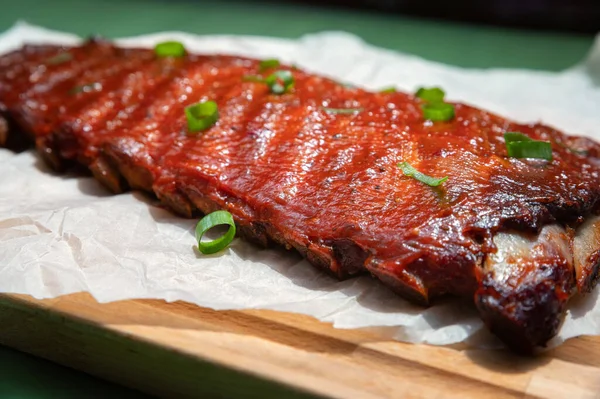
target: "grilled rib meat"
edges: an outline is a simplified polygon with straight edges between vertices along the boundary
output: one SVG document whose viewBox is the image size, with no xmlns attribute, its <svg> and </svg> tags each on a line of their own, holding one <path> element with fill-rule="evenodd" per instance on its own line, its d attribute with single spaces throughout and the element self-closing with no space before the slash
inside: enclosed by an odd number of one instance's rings
<svg viewBox="0 0 600 399">
<path fill-rule="evenodd" d="M 295 86 L 292 92 L 276 96 L 262 83 L 244 81 L 243 76 L 258 74 L 259 62 L 239 57 L 190 55 L 180 58 L 156 58 L 151 50 L 119 49 L 106 42 L 90 41 L 77 48 L 30 46 L 0 58 L 0 113 L 31 135 L 44 158 L 57 169 L 70 161 L 88 166 L 96 178 L 117 193 L 127 186 L 152 192 L 167 206 L 184 217 L 224 208 L 233 214 L 242 236 L 261 245 L 279 244 L 297 250 L 314 264 L 341 278 L 369 272 L 407 299 L 424 305 L 444 293 L 473 298 L 489 328 L 515 349 L 526 351 L 545 343 L 558 331 L 568 299 L 577 292 L 589 292 L 597 282 L 600 254 L 600 222 L 596 215 L 600 195 L 599 144 L 586 138 L 567 136 L 542 124 L 520 125 L 467 105 L 456 104 L 456 116 L 450 123 L 424 121 L 419 99 L 405 93 L 371 93 L 294 69 Z M 535 139 L 552 142 L 554 160 L 549 163 L 508 158 L 503 137 L 505 131 L 519 131 Z M 197 135 L 188 135 L 184 107 L 208 99 L 218 102 L 220 118 L 215 126 Z M 450 177 L 441 188 L 433 188 L 404 175 L 396 165 L 404 160 L 428 175 Z M 360 108 L 360 112 L 333 113 L 328 108 Z M 0 118 L 0 139 L 6 136 L 8 123 Z"/>
</svg>

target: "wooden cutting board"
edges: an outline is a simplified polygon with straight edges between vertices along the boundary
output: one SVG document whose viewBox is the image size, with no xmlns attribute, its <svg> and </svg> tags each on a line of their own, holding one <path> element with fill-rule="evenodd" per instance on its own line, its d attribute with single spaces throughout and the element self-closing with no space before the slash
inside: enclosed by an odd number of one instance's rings
<svg viewBox="0 0 600 399">
<path fill-rule="evenodd" d="M 571 340 L 560 347 L 534 358 L 520 357 L 504 351 L 476 350 L 408 344 L 386 340 L 372 332 L 360 330 L 339 330 L 310 317 L 269 311 L 215 311 L 184 303 L 167 303 L 155 300 L 132 300 L 100 305 L 87 294 L 76 294 L 49 300 L 39 300 L 19 295 L 0 295 L 0 343 L 31 353 L 152 394 L 170 397 L 303 397 L 309 394 L 340 398 L 374 398 L 383 397 L 406 398 L 600 398 L 600 337 L 583 337 Z"/>
</svg>

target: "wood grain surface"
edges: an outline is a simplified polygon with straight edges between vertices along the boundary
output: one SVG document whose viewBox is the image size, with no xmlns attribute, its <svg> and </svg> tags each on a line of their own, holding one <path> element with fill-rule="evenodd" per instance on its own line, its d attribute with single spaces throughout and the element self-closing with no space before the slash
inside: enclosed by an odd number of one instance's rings
<svg viewBox="0 0 600 399">
<path fill-rule="evenodd" d="M 215 311 L 180 302 L 174 303 L 152 300 L 137 300 L 100 304 L 86 294 L 76 294 L 49 300 L 36 300 L 28 296 L 0 294 L 0 343 L 25 351 L 152 394 L 171 397 L 196 397 L 208 395 L 222 397 L 256 397 L 255 393 L 262 392 L 261 397 L 303 397 L 311 395 L 340 398 L 600 398 L 600 337 L 580 337 L 534 358 L 519 357 L 506 351 L 478 350 L 408 344 L 386 340 L 376 333 L 362 330 L 340 330 L 307 316 L 269 311 Z"/>
</svg>

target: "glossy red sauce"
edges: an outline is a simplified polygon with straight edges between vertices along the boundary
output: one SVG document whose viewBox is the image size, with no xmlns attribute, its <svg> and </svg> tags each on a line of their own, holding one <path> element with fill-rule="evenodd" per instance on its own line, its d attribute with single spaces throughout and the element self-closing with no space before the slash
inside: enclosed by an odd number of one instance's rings
<svg viewBox="0 0 600 399">
<path fill-rule="evenodd" d="M 591 140 L 567 136 L 543 125 L 519 125 L 465 104 L 456 104 L 456 118 L 449 122 L 426 122 L 420 108 L 422 101 L 406 93 L 370 93 L 292 68 L 296 83 L 290 94 L 272 95 L 265 83 L 243 82 L 243 76 L 258 74 L 258 61 L 228 56 L 192 56 L 177 60 L 156 59 L 148 50 L 119 50 L 109 45 L 94 42 L 69 50 L 73 60 L 57 65 L 34 67 L 41 57 L 32 58 L 14 79 L 0 78 L 0 101 L 25 127 L 40 136 L 52 133 L 63 156 L 90 164 L 104 146 L 126 163 L 150 172 L 150 186 L 138 186 L 164 193 L 177 191 L 192 199 L 200 190 L 215 203 L 233 213 L 240 223 L 265 223 L 287 240 L 335 259 L 335 243 L 346 239 L 368 255 L 364 267 L 382 279 L 400 281 L 415 292 L 404 293 L 425 298 L 446 292 L 464 295 L 475 291 L 482 257 L 494 248 L 490 239 L 496 230 L 513 227 L 535 231 L 548 222 L 572 223 L 595 209 L 600 192 L 598 161 L 600 146 Z M 508 159 L 502 133 L 507 131 L 519 131 L 535 139 L 552 141 L 554 161 Z M 187 134 L 184 107 L 206 99 L 218 102 L 220 118 L 215 127 L 195 135 Z M 397 164 L 405 161 L 430 177 L 450 177 L 440 188 L 433 188 L 403 174 Z M 100 89 L 72 94 L 73 87 L 99 81 Z M 332 114 L 324 108 L 361 108 L 360 113 Z M 2 60 L 0 68 L 15 68 L 15 62 Z M 334 261 L 330 268 L 338 271 L 342 266 Z"/>
<path fill-rule="evenodd" d="M 598 145 L 588 140 L 569 138 L 550 128 L 538 125 L 518 125 L 483 111 L 461 104 L 456 104 L 456 118 L 451 122 L 433 123 L 423 120 L 420 108 L 421 101 L 407 94 L 374 94 L 347 88 L 328 80 L 296 72 L 296 88 L 292 93 L 281 96 L 268 94 L 265 85 L 248 82 L 239 86 L 240 92 L 232 99 L 217 98 L 222 118 L 216 126 L 198 137 L 178 135 L 164 143 L 169 150 L 159 149 L 149 155 L 158 161 L 154 172 L 159 178 L 157 185 L 176 183 L 183 193 L 203 184 L 216 188 L 212 197 L 240 220 L 268 222 L 293 242 L 326 247 L 333 241 L 347 238 L 369 253 L 366 268 L 384 278 L 389 275 L 402 280 L 425 296 L 448 292 L 463 294 L 474 291 L 479 262 L 486 252 L 493 249 L 490 239 L 494 231 L 511 226 L 534 231 L 551 221 L 571 222 L 594 209 L 600 189 L 596 157 L 579 155 L 566 148 L 577 144 L 577 149 L 598 155 Z M 519 131 L 535 139 L 553 141 L 553 162 L 509 159 L 502 136 L 505 131 Z M 435 189 L 404 175 L 396 164 L 405 160 L 421 172 L 436 177 L 450 177 L 441 188 Z M 363 108 L 361 112 L 349 115 L 327 114 L 325 108 Z M 180 113 L 179 127 L 186 123 Z"/>
</svg>

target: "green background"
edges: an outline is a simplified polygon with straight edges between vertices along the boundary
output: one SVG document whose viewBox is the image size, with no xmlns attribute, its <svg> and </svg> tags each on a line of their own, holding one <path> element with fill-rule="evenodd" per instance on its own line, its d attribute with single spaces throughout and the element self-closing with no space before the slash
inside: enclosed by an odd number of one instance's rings
<svg viewBox="0 0 600 399">
<path fill-rule="evenodd" d="M 550 70 L 563 69 L 579 61 L 590 47 L 593 38 L 589 36 L 534 32 L 472 26 L 405 18 L 392 15 L 303 6 L 272 2 L 236 1 L 214 0 L 210 1 L 192 0 L 185 1 L 113 0 L 18 0 L 3 2 L 0 12 L 0 31 L 9 28 L 16 20 L 21 19 L 51 28 L 69 31 L 82 35 L 97 33 L 114 37 L 168 30 L 182 30 L 200 34 L 220 33 L 262 35 L 295 38 L 306 33 L 327 30 L 345 30 L 356 34 L 372 44 L 419 55 L 432 60 L 468 67 L 521 67 Z"/>
<path fill-rule="evenodd" d="M 296 38 L 307 33 L 325 30 L 343 30 L 356 34 L 368 42 L 378 46 L 418 55 L 431 60 L 460 66 L 481 68 L 498 67 L 525 68 L 554 71 L 570 67 L 584 58 L 593 41 L 592 36 L 557 33 L 523 31 L 457 24 L 446 22 L 415 19 L 391 15 L 289 4 L 285 2 L 228 1 L 222 0 L 205 1 L 111 0 L 19 0 L 0 2 L 0 31 L 4 31 L 20 20 L 85 36 L 95 33 L 110 37 L 126 36 L 168 30 L 181 30 L 199 34 L 243 34 Z M 0 399 L 105 397 L 110 398 L 138 398 L 144 395 L 104 382 L 84 374 L 0 346 Z"/>
</svg>

